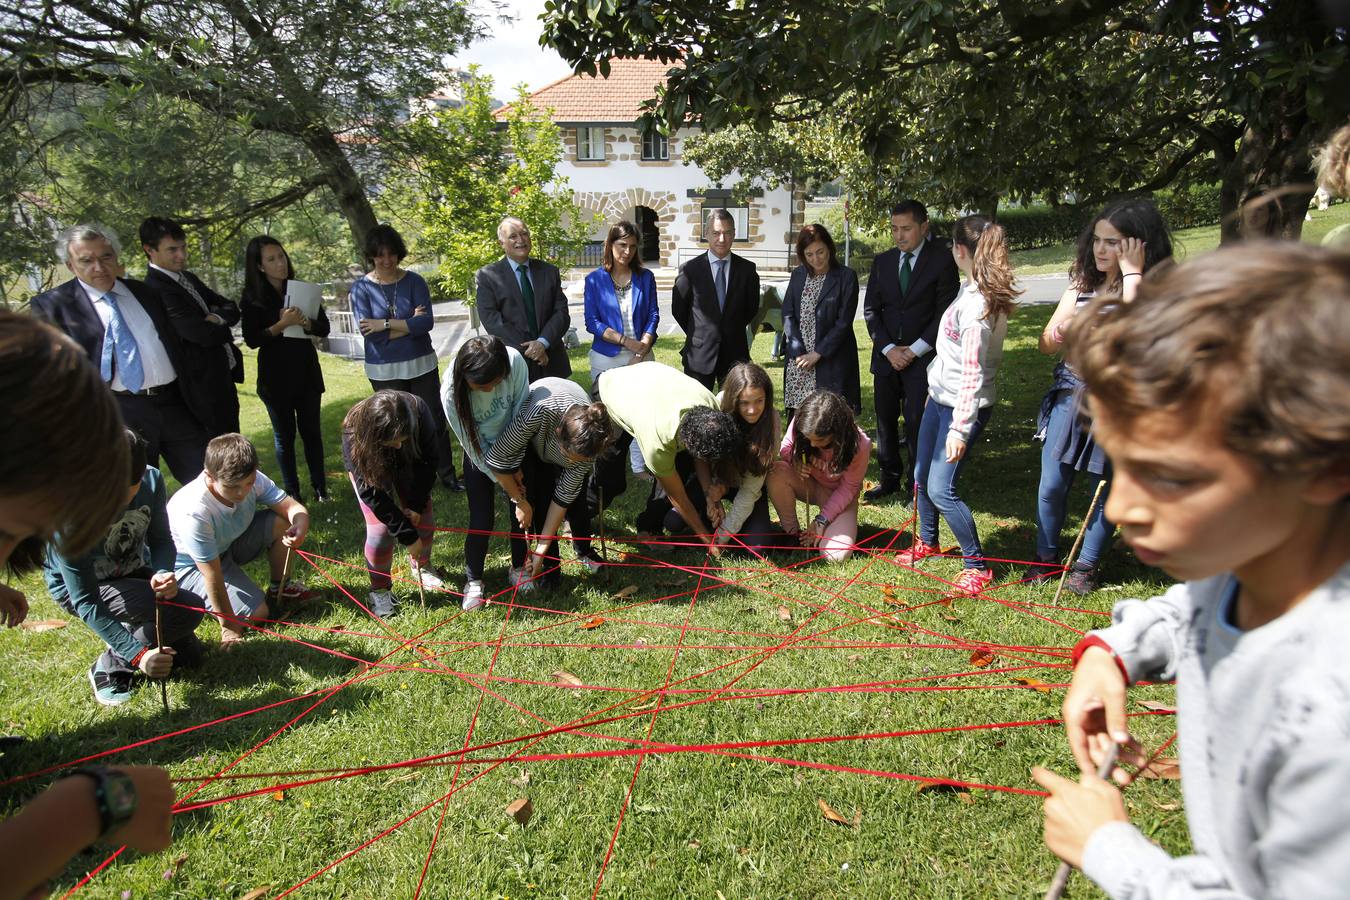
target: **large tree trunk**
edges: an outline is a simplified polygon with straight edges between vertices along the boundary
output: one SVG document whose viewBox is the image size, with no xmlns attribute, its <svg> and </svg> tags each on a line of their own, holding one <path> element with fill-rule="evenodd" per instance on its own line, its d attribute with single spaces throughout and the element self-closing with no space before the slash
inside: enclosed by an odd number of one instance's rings
<svg viewBox="0 0 1350 900">
<path fill-rule="evenodd" d="M 1310 153 L 1316 127 L 1309 119 L 1302 104 L 1286 90 L 1274 95 L 1259 120 L 1248 120 L 1237 149 L 1225 169 L 1221 189 L 1223 222 L 1221 236 L 1222 243 L 1241 239 L 1266 238 L 1298 239 L 1315 186 Z"/>
<path fill-rule="evenodd" d="M 317 127 L 306 131 L 303 140 L 320 165 L 325 181 L 333 192 L 351 233 L 357 257 L 361 258 L 366 235 L 379 223 L 374 210 L 366 194 L 364 183 L 333 134 L 325 128 Z"/>
</svg>

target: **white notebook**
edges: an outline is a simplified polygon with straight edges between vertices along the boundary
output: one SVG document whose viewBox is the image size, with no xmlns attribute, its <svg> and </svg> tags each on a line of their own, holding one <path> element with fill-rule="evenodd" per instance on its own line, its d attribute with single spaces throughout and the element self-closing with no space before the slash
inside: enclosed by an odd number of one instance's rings
<svg viewBox="0 0 1350 900">
<path fill-rule="evenodd" d="M 299 308 L 305 318 L 311 320 L 317 317 L 322 303 L 322 291 L 320 285 L 292 279 L 287 281 L 287 288 L 285 302 L 285 306 Z M 284 328 L 283 335 L 290 338 L 299 338 L 306 339 L 310 337 L 299 324 Z"/>
</svg>

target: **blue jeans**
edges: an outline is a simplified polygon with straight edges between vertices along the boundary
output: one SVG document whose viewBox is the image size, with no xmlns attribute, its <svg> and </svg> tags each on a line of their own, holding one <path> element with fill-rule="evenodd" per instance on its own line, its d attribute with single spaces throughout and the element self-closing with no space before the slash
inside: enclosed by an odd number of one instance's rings
<svg viewBox="0 0 1350 900">
<path fill-rule="evenodd" d="M 992 414 L 992 407 L 983 408 L 977 413 L 963 458 L 953 464 L 946 461 L 946 440 L 952 421 L 953 408 L 937 403 L 929 397 L 921 421 L 916 458 L 915 476 L 920 538 L 926 544 L 938 546 L 939 511 L 961 547 L 965 568 L 986 568 L 975 522 L 969 508 L 955 492 L 955 484 L 972 451 L 975 443 Z"/>
<path fill-rule="evenodd" d="M 320 421 L 321 394 L 312 393 L 288 402 L 264 402 L 273 428 L 275 452 L 282 479 L 282 484 L 289 494 L 298 494 L 300 489 L 295 448 L 297 428 L 304 445 L 305 457 L 312 487 L 316 494 L 327 493 L 326 477 Z"/>
<path fill-rule="evenodd" d="M 1045 442 L 1041 457 L 1041 472 L 1038 490 L 1037 509 L 1036 554 L 1042 560 L 1060 559 L 1059 538 L 1066 516 L 1068 496 L 1078 473 L 1071 465 L 1061 462 L 1053 450 L 1062 444 L 1064 434 L 1072 425 L 1075 410 L 1070 393 L 1065 391 L 1065 396 L 1052 408 L 1046 428 Z M 1109 480 L 1089 522 L 1076 563 L 1084 568 L 1096 566 L 1114 534 L 1115 526 L 1106 519 L 1104 511 L 1109 490 Z M 1101 476 L 1085 470 L 1081 475 L 1087 480 L 1090 497 L 1094 492 Z"/>
</svg>

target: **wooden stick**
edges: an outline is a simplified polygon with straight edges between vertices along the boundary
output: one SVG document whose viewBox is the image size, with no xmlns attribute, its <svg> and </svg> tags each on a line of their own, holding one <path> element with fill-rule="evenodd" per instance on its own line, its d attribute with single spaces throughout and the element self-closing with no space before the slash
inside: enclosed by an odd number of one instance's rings
<svg viewBox="0 0 1350 900">
<path fill-rule="evenodd" d="M 1052 606 L 1057 605 L 1061 596 L 1067 576 L 1074 559 L 1080 548 L 1107 480 L 1103 478 L 1099 481 L 1079 532 L 1068 557 L 1065 562 L 1053 601 Z"/>
<path fill-rule="evenodd" d="M 156 596 L 155 617 L 156 637 L 158 648 L 158 652 L 164 653 L 164 641 L 162 625 L 162 611 Z M 170 711 L 167 696 L 167 678 L 160 679 L 161 696 L 164 712 L 167 716 Z"/>
<path fill-rule="evenodd" d="M 600 554 L 607 562 L 607 548 L 604 521 L 605 509 L 603 493 L 603 486 L 599 475 L 598 462 L 593 467 L 593 477 L 595 477 L 598 500 L 598 508 L 597 512 L 600 549 Z"/>
<path fill-rule="evenodd" d="M 1068 862 L 1061 862 L 1055 874 L 1049 887 L 1044 895 L 1043 900 L 1060 900 L 1065 890 L 1073 868 Z M 1097 774 L 1099 778 L 1106 779 L 1110 774 L 1116 763 L 1118 750 L 1117 746 L 1112 742 L 1106 757 L 1098 767 Z"/>
<path fill-rule="evenodd" d="M 421 608 L 426 609 L 424 586 L 422 576 L 422 566 L 419 562 L 417 565 L 417 578 L 419 594 L 419 599 Z"/>
<path fill-rule="evenodd" d="M 293 547 L 288 545 L 286 548 L 286 554 L 283 566 L 283 571 L 275 600 L 276 602 L 276 609 L 272 610 L 273 617 L 277 617 L 281 607 L 282 601 L 288 582 L 293 551 Z"/>
</svg>

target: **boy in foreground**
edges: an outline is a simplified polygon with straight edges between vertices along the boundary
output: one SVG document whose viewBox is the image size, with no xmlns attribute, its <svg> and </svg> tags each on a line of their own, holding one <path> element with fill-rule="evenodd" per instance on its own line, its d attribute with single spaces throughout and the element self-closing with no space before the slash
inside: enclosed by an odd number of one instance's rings
<svg viewBox="0 0 1350 900">
<path fill-rule="evenodd" d="M 230 433 L 213 438 L 207 446 L 203 473 L 172 496 L 168 504 L 170 526 L 177 549 L 176 572 L 180 588 L 206 598 L 210 610 L 220 621 L 222 646 L 242 639 L 248 621 L 266 619 L 282 600 L 308 600 L 309 594 L 298 584 L 281 585 L 287 549 L 301 546 L 308 532 L 309 518 L 306 508 L 259 471 L 256 448 L 239 433 Z M 241 567 L 266 552 L 272 581 L 265 593 Z"/>
<path fill-rule="evenodd" d="M 1111 458 L 1115 475 L 1106 511 L 1140 559 L 1183 581 L 1158 598 L 1117 604 L 1111 627 L 1091 633 L 1074 648 L 1075 673 L 1063 707 L 1067 734 L 1082 776 L 1076 783 L 1040 768 L 1032 774 L 1047 791 L 1045 837 L 1050 850 L 1081 869 L 1112 897 L 1343 897 L 1350 878 L 1350 676 L 1343 662 L 1350 627 L 1350 256 L 1283 242 L 1221 250 L 1146 281 L 1133 303 L 1080 316 L 1070 336 L 1072 364 L 1085 380 L 1096 436 Z M 1128 822 L 1120 791 L 1094 773 L 1113 743 L 1123 745 L 1122 759 L 1143 762 L 1126 726 L 1125 693 L 1129 682 L 1176 679 L 1182 785 L 1194 854 L 1173 859 Z"/>
</svg>

